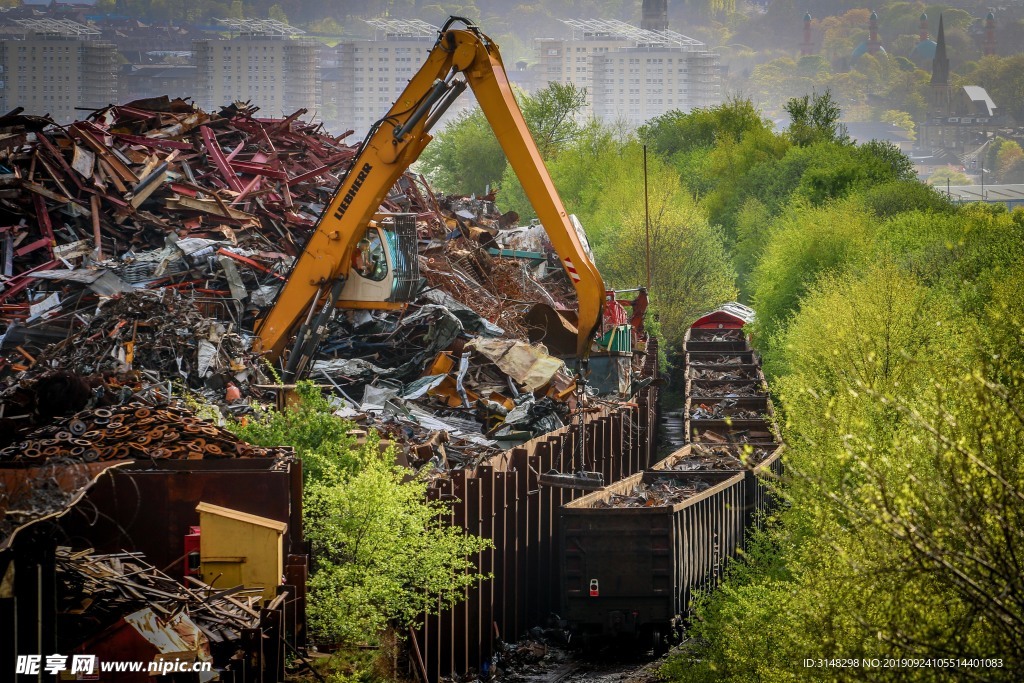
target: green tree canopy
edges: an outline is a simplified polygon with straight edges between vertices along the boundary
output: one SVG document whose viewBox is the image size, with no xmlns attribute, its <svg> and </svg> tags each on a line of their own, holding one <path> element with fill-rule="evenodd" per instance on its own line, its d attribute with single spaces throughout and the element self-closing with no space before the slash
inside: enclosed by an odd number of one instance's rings
<svg viewBox="0 0 1024 683">
<path fill-rule="evenodd" d="M 471 558 L 488 547 L 490 542 L 464 533 L 462 529 L 440 523 L 440 517 L 450 513 L 448 504 L 426 501 L 426 482 L 409 478 L 406 469 L 394 465 L 394 454 L 390 449 L 381 456 L 377 439 L 371 439 L 364 450 L 364 467 L 355 474 L 334 467 L 325 469 L 320 478 L 305 487 L 304 513 L 306 534 L 315 549 L 315 570 L 309 582 L 311 594 L 308 606 L 312 632 L 323 641 L 351 645 L 374 642 L 387 626 L 404 628 L 416 625 L 423 616 L 451 606 L 464 598 L 464 589 L 486 577 L 476 573 Z"/>
<path fill-rule="evenodd" d="M 461 113 L 440 132 L 422 154 L 419 163 L 434 185 L 444 192 L 459 194 L 483 193 L 488 185 L 494 188 L 500 186 L 508 161 L 481 108 L 475 107 Z M 518 98 L 524 117 L 543 158 L 549 161 L 580 134 L 581 127 L 576 118 L 585 104 L 586 92 L 572 84 L 566 85 L 551 83 L 533 95 L 520 94 Z"/>
<path fill-rule="evenodd" d="M 817 142 L 849 142 L 845 129 L 839 121 L 841 110 L 834 100 L 830 91 L 826 90 L 822 95 L 814 94 L 790 99 L 784 107 L 791 120 L 788 132 L 794 143 L 800 146 L 807 146 Z"/>
</svg>

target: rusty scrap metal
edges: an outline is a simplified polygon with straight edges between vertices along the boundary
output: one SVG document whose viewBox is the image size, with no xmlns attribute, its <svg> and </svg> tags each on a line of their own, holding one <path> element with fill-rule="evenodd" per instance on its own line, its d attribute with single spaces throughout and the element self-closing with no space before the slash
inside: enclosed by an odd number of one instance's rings
<svg viewBox="0 0 1024 683">
<path fill-rule="evenodd" d="M 679 457 L 675 457 L 666 462 L 664 469 L 675 471 L 701 471 L 705 470 L 726 471 L 739 470 L 756 466 L 775 453 L 778 448 L 777 444 L 765 445 L 739 445 L 693 444 L 687 452 Z"/>
<path fill-rule="evenodd" d="M 214 644 L 240 640 L 243 630 L 259 627 L 263 588 L 229 587 L 225 590 L 215 590 L 190 576 L 188 587 L 146 562 L 141 553 L 96 554 L 91 549 L 74 551 L 66 547 L 58 547 L 56 554 L 58 589 L 58 609 L 62 620 L 70 626 L 65 632 L 74 634 L 79 643 L 126 615 L 147 607 L 163 619 L 184 611 Z"/>
<path fill-rule="evenodd" d="M 754 380 L 758 379 L 758 374 L 756 369 L 752 367 L 723 370 L 694 366 L 688 366 L 688 374 L 691 379 L 722 380 L 730 380 L 734 381 L 743 380 Z"/>
<path fill-rule="evenodd" d="M 640 481 L 631 491 L 621 494 L 615 493 L 610 495 L 605 499 L 599 499 L 594 503 L 593 508 L 629 508 L 670 506 L 683 501 L 701 492 L 711 488 L 712 484 L 702 480 L 686 480 L 668 477 L 654 477 L 647 481 Z"/>
<path fill-rule="evenodd" d="M 201 419 L 187 409 L 171 406 L 155 407 L 139 402 L 132 402 L 125 405 L 81 411 L 70 417 L 61 418 L 28 434 L 22 441 L 0 450 L 0 462 L 29 463 L 59 457 L 86 462 L 128 459 L 190 459 L 256 457 L 283 457 L 292 454 L 291 448 L 265 448 L 252 446 L 241 441 L 230 432 L 210 422 Z"/>
<path fill-rule="evenodd" d="M 727 417 L 738 419 L 765 419 L 766 413 L 753 408 L 746 408 L 738 405 L 734 397 L 728 397 L 720 401 L 708 403 L 700 403 L 691 406 L 689 416 L 693 419 L 719 419 Z"/>
<path fill-rule="evenodd" d="M 353 145 L 294 115 L 284 119 L 258 118 L 256 108 L 243 103 L 209 114 L 181 100 L 153 99 L 103 108 L 66 128 L 37 117 L 9 116 L 1 120 L 11 142 L 0 149 L 0 206 L 8 216 L 0 234 L 0 254 L 8 253 L 0 273 L 0 344 L 0 374 L 25 370 L 33 364 L 19 354 L 10 355 L 12 336 L 30 338 L 23 346 L 32 356 L 52 340 L 18 327 L 45 327 L 67 333 L 82 326 L 79 318 L 64 313 L 85 310 L 105 292 L 89 292 L 81 302 L 68 294 L 82 285 L 62 280 L 47 282 L 33 276 L 45 271 L 110 270 L 130 284 L 152 287 L 174 286 L 230 302 L 243 314 L 252 315 L 280 279 L 308 237 L 323 206 L 357 151 Z M 224 269 L 204 252 L 174 250 L 176 244 L 207 239 L 213 251 L 238 261 L 242 288 L 228 288 Z M 52 292 L 59 292 L 59 301 L 41 311 L 37 305 Z M 410 196 L 422 196 L 411 179 L 405 186 Z M 400 204 L 389 200 L 383 208 L 398 211 Z"/>
</svg>

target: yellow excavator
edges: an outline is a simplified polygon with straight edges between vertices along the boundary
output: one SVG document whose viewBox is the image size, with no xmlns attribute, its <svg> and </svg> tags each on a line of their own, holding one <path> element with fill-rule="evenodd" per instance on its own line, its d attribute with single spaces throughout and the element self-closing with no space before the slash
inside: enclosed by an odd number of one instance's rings
<svg viewBox="0 0 1024 683">
<path fill-rule="evenodd" d="M 283 360 L 284 381 L 291 382 L 304 374 L 325 334 L 328 321 L 336 308 L 387 309 L 401 308 L 415 296 L 419 280 L 414 215 L 378 215 L 382 201 L 403 173 L 415 162 L 432 138 L 428 133 L 467 86 L 471 88 L 578 294 L 578 323 L 577 358 L 585 362 L 601 319 L 605 292 L 603 280 L 587 251 L 585 235 L 563 206 L 514 97 L 496 44 L 467 19 L 453 16 L 446 21 L 428 57 L 385 116 L 372 126 L 353 162 L 322 215 L 271 309 L 257 324 L 257 336 L 271 361 Z M 466 28 L 451 28 L 458 22 Z"/>
</svg>

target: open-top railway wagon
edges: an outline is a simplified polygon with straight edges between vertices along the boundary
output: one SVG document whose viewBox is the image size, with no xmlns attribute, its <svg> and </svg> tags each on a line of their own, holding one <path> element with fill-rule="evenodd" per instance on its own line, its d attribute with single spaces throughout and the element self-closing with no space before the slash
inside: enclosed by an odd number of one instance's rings
<svg viewBox="0 0 1024 683">
<path fill-rule="evenodd" d="M 658 648 L 678 623 L 679 616 L 685 613 L 693 592 L 716 581 L 729 557 L 734 557 L 741 545 L 744 531 L 743 503 L 746 498 L 746 478 L 742 472 L 645 471 L 573 501 L 560 509 L 563 606 L 573 632 L 585 638 L 592 636 L 635 637 Z"/>
<path fill-rule="evenodd" d="M 694 592 L 716 585 L 727 561 L 745 547 L 750 530 L 760 526 L 773 505 L 772 488 L 782 475 L 782 450 L 768 389 L 757 357 L 742 327 L 754 317 L 751 310 L 734 303 L 701 318 L 688 331 L 685 341 L 686 408 L 684 414 L 687 444 L 650 469 L 589 494 L 560 508 L 561 613 L 572 631 L 581 637 L 628 638 L 662 649 L 668 636 L 679 629 L 689 612 Z"/>
</svg>

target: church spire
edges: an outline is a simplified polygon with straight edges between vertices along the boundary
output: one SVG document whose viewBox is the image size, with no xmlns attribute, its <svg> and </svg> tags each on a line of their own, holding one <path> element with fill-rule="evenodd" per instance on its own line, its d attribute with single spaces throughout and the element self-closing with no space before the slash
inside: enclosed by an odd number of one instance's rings
<svg viewBox="0 0 1024 683">
<path fill-rule="evenodd" d="M 949 62 L 946 51 L 946 45 L 944 35 L 943 18 L 940 13 L 940 18 L 937 36 L 935 55 L 933 60 L 932 69 L 931 86 L 947 86 L 950 84 L 949 73 Z"/>
</svg>

